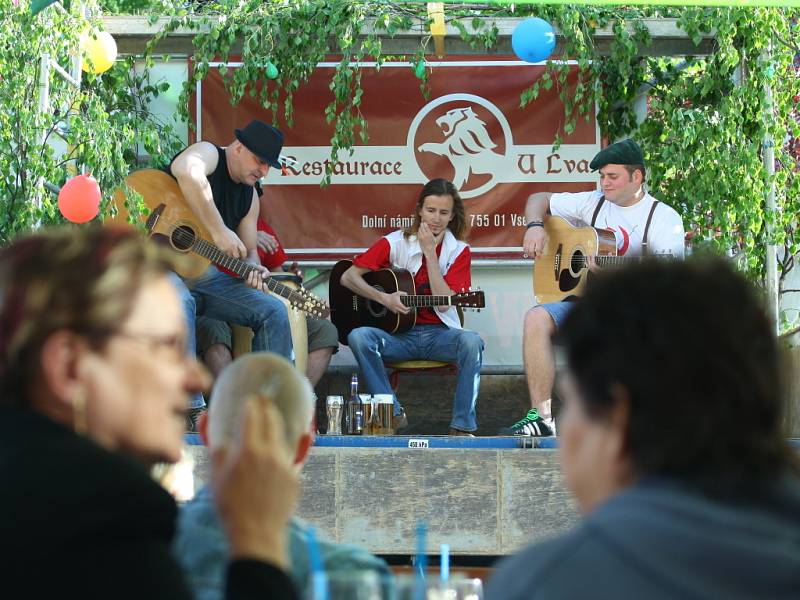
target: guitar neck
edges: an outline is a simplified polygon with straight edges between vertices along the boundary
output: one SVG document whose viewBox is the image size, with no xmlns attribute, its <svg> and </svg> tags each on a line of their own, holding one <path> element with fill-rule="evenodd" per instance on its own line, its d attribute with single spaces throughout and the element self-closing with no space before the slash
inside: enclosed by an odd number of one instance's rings
<svg viewBox="0 0 800 600">
<path fill-rule="evenodd" d="M 447 306 L 452 304 L 451 296 L 443 295 L 405 295 L 400 297 L 403 304 L 408 307 L 422 307 Z"/>
<path fill-rule="evenodd" d="M 595 256 L 595 262 L 601 266 L 607 266 L 622 265 L 630 263 L 639 262 L 645 259 L 650 259 L 656 257 L 669 258 L 673 255 L 663 254 L 655 254 L 657 255 L 637 256 L 625 256 L 607 255 Z"/>
<path fill-rule="evenodd" d="M 603 255 L 601 256 L 596 256 L 595 259 L 596 263 L 602 266 L 625 264 L 633 262 L 638 262 L 644 257 L 638 256 L 629 256 Z"/>
<path fill-rule="evenodd" d="M 246 261 L 231 256 L 225 253 L 213 244 L 199 237 L 192 246 L 193 251 L 214 263 L 227 269 L 242 278 L 247 278 L 252 271 L 257 270 L 256 266 Z M 267 277 L 264 281 L 269 291 L 288 300 L 294 299 L 302 304 L 306 299 L 292 288 L 283 284 L 271 277 Z"/>
</svg>

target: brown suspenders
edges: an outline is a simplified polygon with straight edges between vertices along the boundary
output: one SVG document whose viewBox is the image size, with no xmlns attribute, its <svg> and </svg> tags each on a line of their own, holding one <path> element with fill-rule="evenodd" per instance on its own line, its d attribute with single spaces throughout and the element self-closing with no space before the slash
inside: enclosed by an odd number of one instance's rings
<svg viewBox="0 0 800 600">
<path fill-rule="evenodd" d="M 604 195 L 601 195 L 599 200 L 594 211 L 590 225 L 594 227 L 601 208 L 605 201 Z"/>
<path fill-rule="evenodd" d="M 649 212 L 643 237 L 642 246 L 642 256 L 646 256 L 649 254 L 648 245 L 648 235 L 653 215 L 655 211 L 656 207 L 660 202 L 656 199 L 652 204 L 651 208 Z"/>
<path fill-rule="evenodd" d="M 660 202 L 656 199 L 652 204 L 648 216 L 643 236 L 642 247 L 642 256 L 648 256 L 648 236 L 651 223 L 656 207 Z M 604 195 L 599 199 L 594 211 L 591 222 L 591 226 L 594 227 L 601 208 L 605 201 Z"/>
</svg>

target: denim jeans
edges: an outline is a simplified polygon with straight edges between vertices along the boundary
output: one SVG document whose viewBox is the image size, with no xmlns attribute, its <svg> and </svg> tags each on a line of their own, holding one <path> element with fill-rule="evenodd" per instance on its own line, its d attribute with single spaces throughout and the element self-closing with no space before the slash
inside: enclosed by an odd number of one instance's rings
<svg viewBox="0 0 800 600">
<path fill-rule="evenodd" d="M 480 374 L 482 362 L 483 341 L 475 331 L 452 329 L 443 324 L 423 324 L 401 334 L 390 334 L 378 328 L 362 327 L 352 330 L 348 337 L 348 343 L 358 363 L 362 382 L 368 392 L 374 394 L 393 393 L 383 363 L 411 360 L 433 360 L 454 363 L 458 366 L 458 378 L 451 422 L 451 427 L 466 431 L 473 431 L 477 429 L 475 409 L 480 385 Z M 400 414 L 400 404 L 395 396 L 395 414 Z"/>
<path fill-rule="evenodd" d="M 196 352 L 196 337 L 195 326 L 196 304 L 194 298 L 181 277 L 174 272 L 169 272 L 169 277 L 178 292 L 184 311 L 187 328 L 187 334 L 186 338 L 187 344 L 186 353 L 194 359 Z M 205 402 L 202 394 L 193 394 L 189 401 L 189 408 L 201 408 L 205 407 Z"/>
<path fill-rule="evenodd" d="M 560 329 L 561 326 L 569 313 L 574 307 L 576 305 L 576 301 L 566 302 L 547 303 L 536 306 L 546 311 L 551 317 L 555 323 L 556 329 Z"/>
<path fill-rule="evenodd" d="M 181 284 L 179 288 L 189 330 L 189 352 L 194 353 L 196 349 L 195 326 L 195 315 L 199 314 L 252 328 L 254 335 L 252 346 L 253 351 L 271 351 L 293 361 L 294 357 L 291 334 L 286 306 L 276 297 L 251 288 L 242 280 L 221 272 L 215 266 L 210 266 L 200 277 L 184 282 L 178 278 Z M 196 398 L 189 403 L 192 408 L 204 405 L 201 398 L 199 404 Z"/>
</svg>

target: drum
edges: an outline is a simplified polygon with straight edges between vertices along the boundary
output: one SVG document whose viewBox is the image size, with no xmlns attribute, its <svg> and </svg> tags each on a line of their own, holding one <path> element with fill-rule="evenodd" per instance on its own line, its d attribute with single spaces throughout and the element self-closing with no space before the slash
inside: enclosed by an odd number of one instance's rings
<svg viewBox="0 0 800 600">
<path fill-rule="evenodd" d="M 279 296 L 275 296 L 283 301 L 287 308 L 295 356 L 295 365 L 302 373 L 306 372 L 308 353 L 308 337 L 305 313 L 291 307 L 287 301 Z M 253 333 L 250 328 L 238 325 L 232 325 L 233 335 L 232 341 L 233 345 L 232 349 L 234 358 L 244 353 L 251 351 Z M 289 273 L 271 274 L 275 279 L 288 286 L 300 289 L 302 280 L 296 275 Z"/>
</svg>

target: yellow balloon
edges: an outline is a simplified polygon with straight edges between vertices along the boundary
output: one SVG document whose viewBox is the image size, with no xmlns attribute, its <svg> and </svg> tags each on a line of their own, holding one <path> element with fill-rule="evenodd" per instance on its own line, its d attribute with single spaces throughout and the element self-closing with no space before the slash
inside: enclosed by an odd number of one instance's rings
<svg viewBox="0 0 800 600">
<path fill-rule="evenodd" d="M 99 74 L 109 70 L 113 65 L 117 55 L 117 48 L 115 40 L 108 32 L 103 31 L 101 32 L 95 32 L 95 37 L 88 33 L 82 35 L 81 44 L 84 56 L 89 58 L 90 61 L 84 60 L 82 64 L 83 72 Z"/>
</svg>

